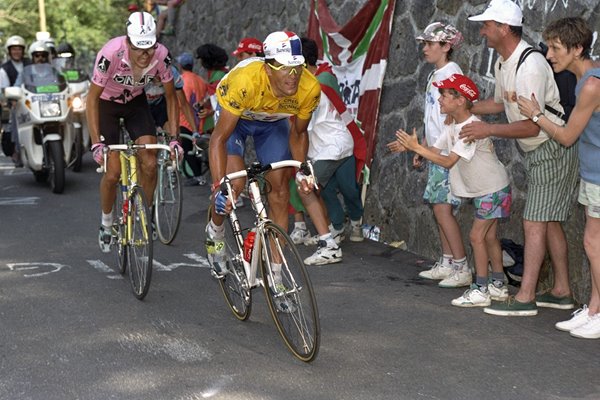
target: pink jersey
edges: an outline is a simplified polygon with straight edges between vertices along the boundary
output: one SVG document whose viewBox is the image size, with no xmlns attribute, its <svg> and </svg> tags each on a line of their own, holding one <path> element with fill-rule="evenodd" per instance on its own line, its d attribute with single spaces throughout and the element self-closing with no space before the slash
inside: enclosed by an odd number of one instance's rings
<svg viewBox="0 0 600 400">
<path fill-rule="evenodd" d="M 129 49 L 127 45 L 126 36 L 121 36 L 109 40 L 98 53 L 96 60 L 92 79 L 93 83 L 104 88 L 100 98 L 106 100 L 124 104 L 143 93 L 144 87 L 157 76 L 164 82 L 173 81 L 173 76 L 170 66 L 171 60 L 168 50 L 164 45 L 158 43 L 153 57 L 148 66 L 143 71 L 138 81 L 134 82 L 133 72 L 129 60 Z"/>
</svg>

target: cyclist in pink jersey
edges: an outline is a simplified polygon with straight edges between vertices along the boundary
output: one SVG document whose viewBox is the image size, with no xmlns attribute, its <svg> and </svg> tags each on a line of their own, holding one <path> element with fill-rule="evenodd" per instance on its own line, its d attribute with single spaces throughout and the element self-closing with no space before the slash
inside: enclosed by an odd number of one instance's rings
<svg viewBox="0 0 600 400">
<path fill-rule="evenodd" d="M 123 118 L 130 137 L 138 144 L 147 144 L 156 143 L 155 126 L 144 92 L 144 86 L 157 76 L 162 81 L 165 91 L 171 136 L 170 147 L 181 149 L 177 136 L 179 111 L 171 69 L 171 59 L 167 48 L 156 42 L 156 24 L 151 15 L 145 12 L 133 12 L 127 21 L 127 35 L 114 38 L 108 41 L 97 55 L 90 89 L 87 100 L 87 117 L 94 158 L 99 164 L 103 163 L 103 148 L 107 145 L 119 143 L 119 120 Z M 112 209 L 116 194 L 116 187 L 120 174 L 119 154 L 108 154 L 106 172 L 101 181 L 100 190 L 102 218 L 99 236 L 99 246 L 104 253 L 110 251 L 113 216 Z M 156 182 L 156 151 L 146 150 L 138 152 L 140 163 L 140 174 L 139 179 L 148 201 L 152 200 Z"/>
</svg>

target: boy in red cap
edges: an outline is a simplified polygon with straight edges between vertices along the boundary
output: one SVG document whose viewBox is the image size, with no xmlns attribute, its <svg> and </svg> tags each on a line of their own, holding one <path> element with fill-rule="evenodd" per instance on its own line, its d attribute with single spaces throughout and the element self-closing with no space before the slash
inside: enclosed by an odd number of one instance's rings
<svg viewBox="0 0 600 400">
<path fill-rule="evenodd" d="M 471 142 L 459 139 L 459 134 L 463 126 L 479 119 L 469 111 L 479 96 L 478 88 L 468 77 L 455 73 L 447 79 L 432 84 L 439 89 L 441 95 L 439 101 L 442 113 L 451 117 L 451 123 L 445 126 L 443 133 L 431 148 L 419 145 L 415 129 L 412 136 L 402 130 L 396 132 L 397 141 L 389 145 L 392 151 L 412 150 L 421 156 L 437 164 L 449 169 L 451 191 L 455 196 L 472 199 L 475 210 L 475 218 L 469 235 L 475 262 L 476 280 L 463 295 L 452 301 L 453 305 L 461 307 L 489 306 L 492 300 L 505 300 L 508 296 L 508 290 L 505 284 L 500 243 L 497 237 L 498 219 L 508 217 L 512 198 L 508 175 L 505 168 L 497 158 L 492 141 L 488 138 Z M 488 280 L 488 261 L 492 266 L 492 277 Z M 447 150 L 448 155 L 441 154 L 442 150 Z"/>
</svg>

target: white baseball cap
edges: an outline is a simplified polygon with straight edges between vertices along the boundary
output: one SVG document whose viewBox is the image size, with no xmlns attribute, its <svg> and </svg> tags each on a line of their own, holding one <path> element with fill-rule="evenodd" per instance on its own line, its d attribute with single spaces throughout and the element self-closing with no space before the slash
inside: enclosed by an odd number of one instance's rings
<svg viewBox="0 0 600 400">
<path fill-rule="evenodd" d="M 482 14 L 469 17 L 469 21 L 492 21 L 513 26 L 522 26 L 522 21 L 523 17 L 521 8 L 517 4 L 510 0 L 492 0 Z"/>
<path fill-rule="evenodd" d="M 152 47 L 156 42 L 156 24 L 152 15 L 146 12 L 134 12 L 129 17 L 127 23 L 127 35 L 133 45 L 138 48 L 145 49 Z"/>
<path fill-rule="evenodd" d="M 281 64 L 287 66 L 296 66 L 304 64 L 305 60 L 302 54 L 302 47 L 300 38 L 295 33 L 287 31 L 278 31 L 268 35 L 263 44 L 265 59 L 274 59 Z"/>
</svg>

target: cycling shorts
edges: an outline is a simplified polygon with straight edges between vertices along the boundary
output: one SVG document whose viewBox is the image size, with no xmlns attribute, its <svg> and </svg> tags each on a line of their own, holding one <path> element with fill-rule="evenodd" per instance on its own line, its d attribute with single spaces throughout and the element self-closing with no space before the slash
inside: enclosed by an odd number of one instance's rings
<svg viewBox="0 0 600 400">
<path fill-rule="evenodd" d="M 143 93 L 129 102 L 125 104 L 99 99 L 99 127 L 103 142 L 108 145 L 120 143 L 119 119 L 124 117 L 125 126 L 132 140 L 136 140 L 142 136 L 150 135 L 155 136 L 156 129 L 154 123 L 145 95 Z"/>
<path fill-rule="evenodd" d="M 291 154 L 289 148 L 289 124 L 287 119 L 270 122 L 247 120 L 240 118 L 227 143 L 227 151 L 228 155 L 236 155 L 243 158 L 244 156 L 246 137 L 253 136 L 254 144 L 258 161 L 263 165 L 279 161 L 291 159 Z"/>
</svg>

